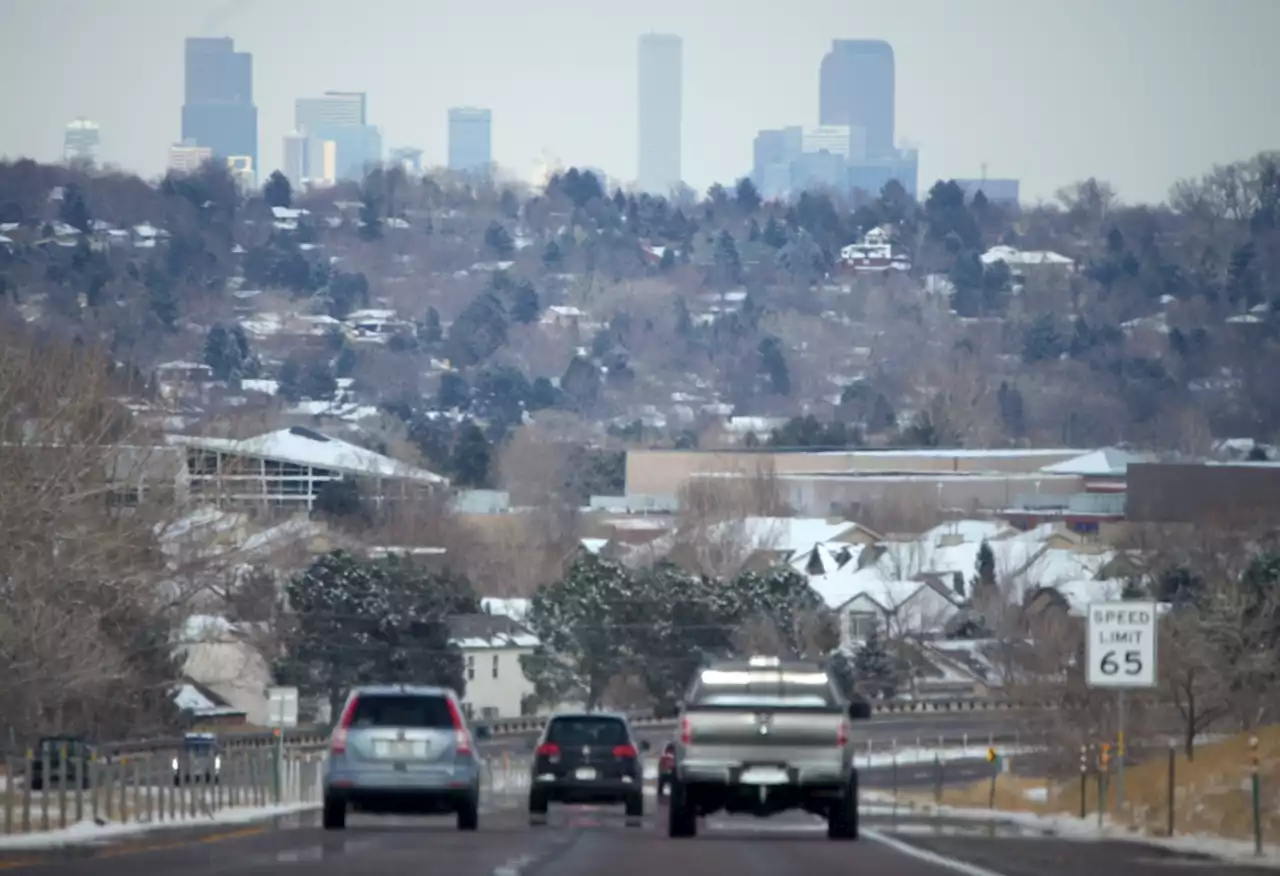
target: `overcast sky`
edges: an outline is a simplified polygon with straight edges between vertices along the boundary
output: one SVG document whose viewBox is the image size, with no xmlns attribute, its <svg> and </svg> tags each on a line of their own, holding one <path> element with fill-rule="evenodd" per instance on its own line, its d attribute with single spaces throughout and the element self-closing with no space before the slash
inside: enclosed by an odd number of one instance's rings
<svg viewBox="0 0 1280 876">
<path fill-rule="evenodd" d="M 179 137 L 184 37 L 225 34 L 254 56 L 262 169 L 278 168 L 295 98 L 331 89 L 368 91 L 371 122 L 381 127 L 387 147 L 417 145 L 435 165 L 446 156 L 446 108 L 466 104 L 493 108 L 494 159 L 524 177 L 542 152 L 631 180 L 636 165 L 636 40 L 646 31 L 674 32 L 684 37 L 684 175 L 699 190 L 749 171 L 753 136 L 759 128 L 816 123 L 819 62 L 834 38 L 884 38 L 897 52 L 897 137 L 921 148 L 921 189 L 938 177 L 976 177 L 986 162 L 988 176 L 1021 178 L 1025 199 L 1048 198 L 1061 185 L 1093 175 L 1114 182 L 1125 200 L 1160 200 L 1175 179 L 1280 145 L 1280 114 L 1274 89 L 1280 81 L 1280 0 L 787 0 L 628 0 L 222 0 L 0 0 L 0 155 L 58 159 L 65 122 L 83 115 L 102 125 L 103 159 L 151 176 L 163 171 L 169 144 Z"/>
</svg>

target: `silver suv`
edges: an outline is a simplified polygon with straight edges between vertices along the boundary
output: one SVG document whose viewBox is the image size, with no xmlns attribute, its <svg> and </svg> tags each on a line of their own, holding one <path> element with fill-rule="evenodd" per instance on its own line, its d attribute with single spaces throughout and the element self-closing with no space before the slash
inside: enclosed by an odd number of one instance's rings
<svg viewBox="0 0 1280 876">
<path fill-rule="evenodd" d="M 324 781 L 323 827 L 327 830 L 344 829 L 348 807 L 364 812 L 456 813 L 458 830 L 472 831 L 478 828 L 480 769 L 471 733 L 454 692 L 438 687 L 390 685 L 359 687 L 350 693 L 332 734 Z"/>
</svg>

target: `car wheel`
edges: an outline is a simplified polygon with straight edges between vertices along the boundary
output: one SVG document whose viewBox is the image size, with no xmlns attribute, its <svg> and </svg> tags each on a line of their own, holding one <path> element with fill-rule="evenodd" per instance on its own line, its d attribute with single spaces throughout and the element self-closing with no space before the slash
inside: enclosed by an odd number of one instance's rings
<svg viewBox="0 0 1280 876">
<path fill-rule="evenodd" d="M 842 797 L 833 803 L 828 814 L 828 838 L 835 840 L 857 840 L 859 836 L 858 787 L 856 773 L 850 780 Z"/>
<path fill-rule="evenodd" d="M 545 793 L 534 790 L 530 792 L 528 808 L 529 814 L 529 822 L 531 826 L 540 826 L 545 825 L 547 821 L 548 801 Z"/>
<path fill-rule="evenodd" d="M 479 815 L 479 805 L 478 794 L 470 796 L 460 804 L 457 814 L 457 829 L 461 831 L 474 831 L 478 829 Z"/>
<path fill-rule="evenodd" d="M 696 810 L 693 806 L 688 793 L 682 783 L 673 780 L 670 787 L 670 797 L 668 809 L 668 837 L 673 838 L 690 838 L 696 836 L 698 827 Z"/>
<path fill-rule="evenodd" d="M 346 814 L 346 801 L 337 796 L 326 794 L 324 800 L 322 818 L 322 825 L 325 830 L 341 830 L 345 828 Z"/>
<path fill-rule="evenodd" d="M 625 804 L 625 815 L 629 826 L 637 826 L 640 824 L 644 814 L 644 799 L 642 794 L 633 794 L 626 799 Z"/>
</svg>

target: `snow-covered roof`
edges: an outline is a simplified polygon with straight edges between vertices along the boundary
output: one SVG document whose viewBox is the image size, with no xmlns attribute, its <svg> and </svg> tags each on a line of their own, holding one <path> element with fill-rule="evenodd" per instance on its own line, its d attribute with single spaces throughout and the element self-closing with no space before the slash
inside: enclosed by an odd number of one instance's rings
<svg viewBox="0 0 1280 876">
<path fill-rule="evenodd" d="M 195 684 L 185 683 L 178 686 L 173 695 L 173 701 L 180 711 L 188 712 L 199 717 L 211 717 L 242 714 L 241 710 L 219 703 L 214 702 L 212 698 L 204 693 Z"/>
<path fill-rule="evenodd" d="M 1050 265 L 1067 266 L 1074 264 L 1073 260 L 1060 254 L 1050 251 L 1022 251 L 1008 245 L 998 245 L 991 248 L 981 255 L 981 261 L 985 264 L 992 264 L 1001 260 L 1011 267 L 1023 265 L 1031 265 L 1044 266 Z"/>
<path fill-rule="evenodd" d="M 1140 454 L 1113 447 L 1106 447 L 1083 455 L 1079 457 L 1045 466 L 1040 470 L 1047 474 L 1074 475 L 1083 477 L 1122 476 L 1126 473 L 1128 464 L 1154 461 L 1154 457 L 1149 454 Z"/>
<path fill-rule="evenodd" d="M 535 648 L 539 643 L 538 639 L 522 627 L 513 618 L 492 614 L 455 615 L 449 619 L 451 641 L 463 650 L 510 648 Z"/>
<path fill-rule="evenodd" d="M 412 480 L 430 484 L 447 485 L 448 479 L 435 473 L 403 463 L 365 448 L 301 427 L 291 427 L 244 440 L 180 435 L 165 436 L 169 443 L 233 455 L 276 460 L 370 477 Z"/>
<path fill-rule="evenodd" d="M 857 523 L 850 521 L 831 521 L 824 518 L 774 517 L 748 517 L 738 521 L 729 521 L 712 528 L 712 537 L 734 536 L 741 539 L 745 547 L 751 550 L 775 550 L 784 552 L 807 551 L 817 544 L 833 542 L 852 531 L 862 528 Z"/>
<path fill-rule="evenodd" d="M 505 617 L 520 622 L 526 617 L 530 606 L 530 600 L 526 598 L 503 598 L 485 597 L 480 600 L 483 611 L 491 615 Z"/>
</svg>

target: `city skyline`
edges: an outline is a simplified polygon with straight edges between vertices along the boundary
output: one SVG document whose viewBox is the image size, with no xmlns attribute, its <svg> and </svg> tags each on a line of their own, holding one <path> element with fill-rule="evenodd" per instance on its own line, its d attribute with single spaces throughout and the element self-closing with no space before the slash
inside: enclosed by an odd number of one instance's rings
<svg viewBox="0 0 1280 876">
<path fill-rule="evenodd" d="M 682 177 L 697 190 L 749 171 L 754 132 L 818 118 L 816 67 L 835 39 L 878 38 L 893 44 L 896 61 L 895 137 L 921 146 L 921 186 L 941 177 L 978 177 L 984 163 L 992 177 L 1020 178 L 1026 200 L 1051 197 L 1058 187 L 1092 176 L 1111 181 L 1126 200 L 1162 199 L 1176 179 L 1280 144 L 1280 116 L 1230 111 L 1215 95 L 1240 94 L 1259 104 L 1258 88 L 1280 75 L 1280 59 L 1267 50 L 1266 35 L 1280 28 L 1280 4 L 1239 0 L 1227 19 L 1193 3 L 1171 11 L 1154 2 L 1047 4 L 1031 13 L 1013 0 L 976 0 L 962 5 L 924 0 L 908 9 L 883 4 L 853 13 L 833 0 L 797 0 L 783 9 L 752 2 L 734 9 L 735 39 L 725 39 L 724 11 L 661 0 L 592 20 L 581 1 L 538 13 L 502 0 L 486 12 L 446 0 L 430 9 L 400 0 L 371 0 L 358 17 L 333 0 L 314 0 L 304 39 L 280 40 L 297 25 L 296 13 L 281 5 L 247 0 L 215 25 L 252 54 L 262 172 L 281 164 L 281 140 L 292 129 L 294 98 L 336 86 L 377 95 L 372 117 L 388 144 L 423 147 L 426 166 L 445 164 L 448 106 L 488 106 L 502 123 L 494 129 L 493 157 L 520 176 L 546 152 L 564 166 L 590 164 L 629 177 L 637 164 L 635 39 L 649 30 L 679 33 L 684 41 Z M 58 160 L 66 121 L 84 115 L 103 126 L 102 160 L 153 178 L 164 170 L 169 145 L 181 139 L 175 109 L 182 104 L 182 38 L 200 33 L 226 2 L 142 0 L 108 9 L 64 0 L 12 5 L 0 42 L 0 57 L 10 80 L 27 83 L 0 96 L 0 154 Z M 532 52 L 528 46 L 568 40 L 580 47 L 571 52 Z M 487 24 L 494 13 L 513 23 L 495 34 Z M 476 52 L 468 34 L 485 34 L 486 52 Z M 522 58 L 518 73 L 494 58 Z M 1163 23 L 1158 34 L 1146 25 L 1154 15 Z M 1023 110 L 1038 107 L 1033 125 Z"/>
</svg>

